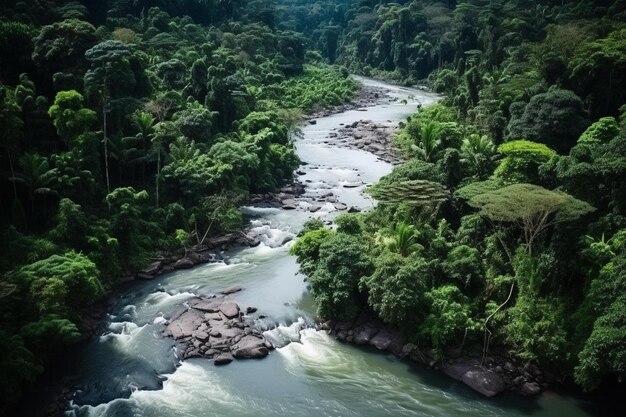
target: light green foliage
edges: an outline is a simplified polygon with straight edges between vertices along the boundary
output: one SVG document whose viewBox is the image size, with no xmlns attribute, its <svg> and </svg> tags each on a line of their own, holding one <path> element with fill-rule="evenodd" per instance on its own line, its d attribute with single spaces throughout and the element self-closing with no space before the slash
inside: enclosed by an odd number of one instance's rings
<svg viewBox="0 0 626 417">
<path fill-rule="evenodd" d="M 287 108 L 299 108 L 305 110 L 309 110 L 316 107 L 328 107 L 340 104 L 348 98 L 352 97 L 357 90 L 358 84 L 352 79 L 341 74 L 341 72 L 333 68 L 326 68 L 306 67 L 303 76 L 292 78 L 280 83 L 264 89 L 257 97 L 262 100 L 273 99 L 280 99 L 281 106 Z"/>
<path fill-rule="evenodd" d="M 48 113 L 53 122 L 58 134 L 68 142 L 76 138 L 94 125 L 96 118 L 96 112 L 84 107 L 83 98 L 81 94 L 74 90 L 62 91 L 57 93 L 54 104 L 50 108 Z"/>
<path fill-rule="evenodd" d="M 238 127 L 239 131 L 252 135 L 257 134 L 266 128 L 271 132 L 270 142 L 276 144 L 280 144 L 284 145 L 288 143 L 288 128 L 281 120 L 277 112 L 273 111 L 265 111 L 263 112 L 253 112 L 249 114 L 238 123 Z"/>
<path fill-rule="evenodd" d="M 362 226 L 358 215 L 344 213 L 339 216 L 335 219 L 335 223 L 337 226 L 337 231 L 341 233 L 345 233 L 355 235 L 360 235 L 362 232 Z"/>
<path fill-rule="evenodd" d="M 592 206 L 563 192 L 551 191 L 539 186 L 528 184 L 514 184 L 503 188 L 476 195 L 469 200 L 469 205 L 478 209 L 480 214 L 496 222 L 508 222 L 516 224 L 524 233 L 524 239 L 529 249 L 538 236 L 549 227 L 558 222 L 565 222 L 574 220 L 594 210 Z"/>
<path fill-rule="evenodd" d="M 74 317 L 79 313 L 81 308 L 101 297 L 105 293 L 102 284 L 98 278 L 99 273 L 94 263 L 84 256 L 73 251 L 69 251 L 61 255 L 53 255 L 47 258 L 25 266 L 16 271 L 13 279 L 28 292 L 30 302 L 39 314 L 59 314 Z"/>
<path fill-rule="evenodd" d="M 557 154 L 554 151 L 543 144 L 524 140 L 516 140 L 501 145 L 497 150 L 506 157 L 500 162 L 493 175 L 506 183 L 518 183 L 525 182 L 536 183 L 538 179 L 538 170 L 540 165 L 547 162 Z"/>
<path fill-rule="evenodd" d="M 584 143 L 594 145 L 608 142 L 615 138 L 619 133 L 620 129 L 618 124 L 614 117 L 603 117 L 588 127 L 583 133 L 578 140 L 578 144 Z"/>
<path fill-rule="evenodd" d="M 440 287 L 433 289 L 425 294 L 426 301 L 428 308 L 428 313 L 422 325 L 420 326 L 419 337 L 429 343 L 433 348 L 434 353 L 438 358 L 442 358 L 444 354 L 444 348 L 457 341 L 461 344 L 465 330 L 472 330 L 476 328 L 476 324 L 471 314 L 468 300 L 455 285 L 445 285 Z"/>
<path fill-rule="evenodd" d="M 334 234 L 331 230 L 324 228 L 322 223 L 321 227 L 318 225 L 309 225 L 308 231 L 305 227 L 305 232 L 290 249 L 290 254 L 295 255 L 297 258 L 300 265 L 300 271 L 305 275 L 310 276 L 314 273 L 320 258 L 320 246 Z"/>
<path fill-rule="evenodd" d="M 495 160 L 496 149 L 492 141 L 485 135 L 471 134 L 463 140 L 461 148 L 462 162 L 468 166 L 470 172 L 479 179 L 483 180 L 490 176 L 495 167 Z"/>
</svg>

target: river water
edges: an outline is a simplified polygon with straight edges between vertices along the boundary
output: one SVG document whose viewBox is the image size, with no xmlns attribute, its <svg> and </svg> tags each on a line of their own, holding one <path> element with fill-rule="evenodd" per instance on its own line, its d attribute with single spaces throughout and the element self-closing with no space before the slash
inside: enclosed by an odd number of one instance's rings
<svg viewBox="0 0 626 417">
<path fill-rule="evenodd" d="M 302 275 L 298 275 L 295 259 L 288 255 L 288 249 L 303 223 L 311 216 L 330 218 L 335 215 L 331 204 L 314 214 L 298 210 L 245 208 L 254 228 L 263 238 L 258 247 L 233 250 L 225 254 L 228 263 L 208 264 L 158 277 L 154 281 L 137 283 L 124 294 L 103 326 L 102 334 L 79 351 L 68 372 L 77 375 L 78 393 L 67 416 L 127 417 L 268 416 L 556 416 L 583 417 L 589 405 L 576 398 L 548 393 L 532 400 L 508 396 L 487 400 L 460 383 L 378 352 L 339 343 L 324 333 L 307 327 L 315 310 Z M 361 193 L 363 187 L 343 188 L 344 184 L 371 183 L 391 171 L 391 166 L 368 152 L 335 147 L 326 143 L 329 131 L 362 119 L 385 123 L 398 123 L 416 110 L 416 104 L 430 105 L 438 99 L 430 94 L 360 78 L 362 83 L 386 89 L 397 101 L 385 102 L 362 111 L 355 110 L 329 116 L 303 128 L 303 137 L 296 140 L 297 152 L 304 163 L 302 181 L 307 181 L 307 194 L 316 195 L 332 191 L 342 203 L 365 209 L 374 203 Z M 236 283 L 245 289 L 231 296 L 243 307 L 254 306 L 268 318 L 258 324 L 280 323 L 279 327 L 266 332 L 266 336 L 281 346 L 263 360 L 236 361 L 224 367 L 215 367 L 211 361 L 200 358 L 179 362 L 174 344 L 161 336 L 164 318 L 194 295 L 213 293 Z"/>
</svg>

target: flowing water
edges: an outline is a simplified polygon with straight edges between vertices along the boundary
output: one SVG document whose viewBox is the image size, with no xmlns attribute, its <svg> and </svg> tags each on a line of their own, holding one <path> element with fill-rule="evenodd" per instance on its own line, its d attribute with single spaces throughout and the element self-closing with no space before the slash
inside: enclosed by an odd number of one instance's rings
<svg viewBox="0 0 626 417">
<path fill-rule="evenodd" d="M 134 416 L 157 417 L 233 416 L 457 416 L 587 416 L 585 403 L 575 398 L 547 393 L 530 401 L 506 396 L 492 400 L 485 399 L 458 382 L 377 352 L 338 343 L 324 332 L 316 331 L 309 326 L 314 310 L 312 299 L 288 249 L 303 223 L 312 215 L 328 219 L 335 215 L 332 203 L 314 214 L 298 210 L 244 208 L 262 241 L 258 247 L 233 250 L 226 254 L 227 263 L 208 264 L 162 276 L 150 282 L 137 283 L 124 294 L 104 325 L 102 335 L 89 343 L 73 359 L 70 372 L 78 375 L 77 384 L 80 388 L 68 416 Z M 332 191 L 342 203 L 366 209 L 374 203 L 362 194 L 362 187 L 344 189 L 343 184 L 369 184 L 391 171 L 391 166 L 368 152 L 335 147 L 324 143 L 330 130 L 362 119 L 385 123 L 398 123 L 415 111 L 417 104 L 427 105 L 436 101 L 436 96 L 420 91 L 391 86 L 367 79 L 361 79 L 362 83 L 385 88 L 396 101 L 325 117 L 303 127 L 303 137 L 296 140 L 297 151 L 304 163 L 302 181 L 309 180 L 307 194 L 316 195 Z M 174 344 L 161 336 L 164 317 L 196 294 L 212 293 L 236 283 L 245 289 L 232 296 L 242 307 L 254 306 L 268 318 L 257 323 L 267 327 L 266 337 L 280 347 L 263 360 L 236 361 L 224 367 L 215 367 L 210 360 L 196 359 L 179 362 Z"/>
</svg>

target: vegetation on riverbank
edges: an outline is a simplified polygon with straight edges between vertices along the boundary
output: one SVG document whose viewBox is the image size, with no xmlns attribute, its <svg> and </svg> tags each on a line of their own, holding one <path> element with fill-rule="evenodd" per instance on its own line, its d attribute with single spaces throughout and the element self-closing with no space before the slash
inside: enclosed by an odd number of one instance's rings
<svg viewBox="0 0 626 417">
<path fill-rule="evenodd" d="M 521 361 L 559 369 L 587 390 L 626 378 L 626 276 L 624 271 L 626 224 L 626 159 L 626 77 L 624 3 L 591 1 L 539 2 L 470 0 L 454 2 L 425 1 L 340 3 L 332 14 L 319 13 L 318 27 L 310 31 L 319 35 L 317 47 L 326 58 L 367 74 L 385 74 L 409 83 L 425 79 L 446 98 L 439 104 L 420 111 L 407 120 L 396 141 L 409 160 L 368 190 L 381 204 L 370 213 L 338 217 L 336 231 L 314 223 L 292 249 L 316 296 L 319 314 L 324 318 L 351 319 L 362 309 L 370 309 L 388 324 L 402 330 L 408 339 L 442 359 L 450 349 L 461 347 L 480 356 L 499 346 L 507 348 Z M 334 50 L 327 50 L 334 36 L 338 39 Z"/>
<path fill-rule="evenodd" d="M 0 166 L 0 249 L 0 345 L 5 353 L 0 361 L 0 413 L 33 383 L 47 359 L 80 337 L 78 325 L 84 308 L 103 296 L 121 275 L 143 268 L 158 250 L 176 250 L 199 243 L 208 237 L 241 227 L 242 218 L 238 209 L 251 193 L 271 191 L 290 181 L 298 162 L 289 135 L 303 113 L 351 99 L 358 87 L 343 71 L 320 64 L 315 53 L 307 65 L 305 39 L 299 34 L 275 29 L 259 2 L 245 7 L 242 2 L 68 1 L 45 0 L 32 2 L 8 1 L 0 5 Z"/>
</svg>

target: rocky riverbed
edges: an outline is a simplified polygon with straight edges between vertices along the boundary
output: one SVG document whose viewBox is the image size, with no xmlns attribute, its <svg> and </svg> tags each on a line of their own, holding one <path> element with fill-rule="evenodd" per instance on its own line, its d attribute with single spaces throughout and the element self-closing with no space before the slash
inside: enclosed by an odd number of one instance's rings
<svg viewBox="0 0 626 417">
<path fill-rule="evenodd" d="M 345 146 L 354 149 L 359 149 L 367 151 L 377 156 L 382 160 L 397 166 L 404 161 L 394 143 L 397 126 L 391 123 L 385 124 L 376 123 L 370 120 L 360 120 L 344 126 L 330 133 L 328 142 L 338 146 Z"/>
</svg>

